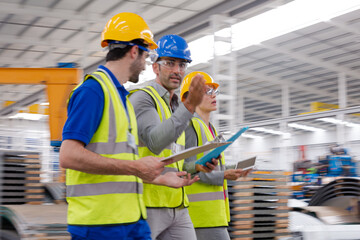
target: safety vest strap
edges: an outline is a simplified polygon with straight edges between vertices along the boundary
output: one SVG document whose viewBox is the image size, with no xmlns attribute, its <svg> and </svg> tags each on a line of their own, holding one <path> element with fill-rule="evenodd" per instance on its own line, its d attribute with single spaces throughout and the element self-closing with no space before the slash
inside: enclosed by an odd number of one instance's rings
<svg viewBox="0 0 360 240">
<path fill-rule="evenodd" d="M 67 197 L 73 197 L 90 196 L 106 194 L 130 193 L 137 193 L 142 194 L 142 183 L 132 182 L 104 182 L 102 183 L 85 184 L 73 185 L 67 185 L 67 187 L 66 191 Z"/>
<path fill-rule="evenodd" d="M 162 106 L 160 102 L 159 102 L 161 98 L 159 94 L 157 93 L 155 89 L 149 86 L 141 89 L 137 89 L 144 91 L 150 95 L 155 102 L 156 109 L 158 114 L 160 118 L 160 122 L 167 118 L 167 115 L 164 108 L 163 110 L 160 106 Z"/>
<path fill-rule="evenodd" d="M 155 89 L 155 88 L 151 86 L 148 86 L 143 89 L 144 90 L 147 92 L 151 91 L 150 92 L 153 94 L 149 94 L 155 99 L 157 99 L 161 105 L 161 106 L 165 107 L 163 109 L 166 119 L 170 117 L 171 115 L 171 111 L 169 107 L 166 103 L 165 101 L 159 94 Z M 155 98 L 154 97 L 155 95 Z"/>
<path fill-rule="evenodd" d="M 108 121 L 109 123 L 108 128 L 109 126 L 108 135 L 108 141 L 111 142 L 115 141 L 116 137 L 116 121 L 114 104 L 114 100 L 111 96 L 111 92 L 109 87 L 110 86 L 106 87 L 109 97 L 109 112 L 108 110 L 109 116 L 108 114 L 109 119 Z M 102 82 L 105 86 L 109 85 L 114 87 L 115 88 L 116 88 L 112 81 L 109 78 L 108 80 L 106 76 L 104 73 L 100 72 L 94 72 L 93 74 L 92 72 L 92 77 L 97 79 L 97 80 Z M 105 90 L 104 92 L 104 96 L 106 96 Z M 126 124 L 126 122 L 123 123 Z"/>
</svg>

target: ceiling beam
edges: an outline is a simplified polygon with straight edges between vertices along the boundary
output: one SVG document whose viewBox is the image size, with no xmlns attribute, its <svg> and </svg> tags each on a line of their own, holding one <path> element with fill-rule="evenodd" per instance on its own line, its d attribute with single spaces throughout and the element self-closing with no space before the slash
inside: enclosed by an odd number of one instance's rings
<svg viewBox="0 0 360 240">
<path fill-rule="evenodd" d="M 48 46 L 54 49 L 59 48 L 65 48 L 71 50 L 76 50 L 81 49 L 84 47 L 83 43 L 77 43 L 74 41 L 70 44 L 58 39 L 48 39 L 48 40 L 36 37 L 20 37 L 12 35 L 1 35 L 0 39 L 0 43 L 10 43 L 19 44 L 34 45 L 34 42 L 35 43 L 40 46 Z M 91 47 L 91 44 L 87 44 L 87 49 L 90 51 L 102 51 L 102 50 L 99 43 L 98 45 L 100 46 L 96 47 Z"/>
<path fill-rule="evenodd" d="M 356 78 L 360 78 L 360 72 L 356 71 L 340 66 L 325 61 L 319 58 L 315 58 L 314 56 L 308 56 L 292 50 L 286 49 L 285 48 L 269 44 L 270 43 L 264 43 L 259 45 L 263 47 L 274 52 L 281 53 L 285 55 L 298 60 L 302 62 L 307 63 L 327 69 L 327 70 L 336 72 L 341 73 L 345 73 Z"/>
<path fill-rule="evenodd" d="M 86 14 L 79 14 L 79 12 L 75 10 L 69 10 L 61 9 L 57 8 L 49 11 L 49 7 L 32 6 L 26 5 L 20 8 L 18 4 L 10 3 L 0 3 L 0 13 L 9 14 L 21 15 L 26 16 L 39 16 L 51 18 L 56 18 L 64 20 L 75 21 L 83 21 L 104 22 L 105 25 L 107 19 L 101 14 L 92 13 L 90 12 Z"/>
<path fill-rule="evenodd" d="M 31 59 L 25 59 L 23 58 L 20 60 L 16 58 L 2 57 L 0 59 L 0 65 L 3 65 L 10 64 L 14 67 L 22 67 L 33 66 L 35 65 L 40 67 L 42 66 L 55 67 L 57 63 L 53 60 L 50 60 L 49 58 L 41 60 Z"/>
<path fill-rule="evenodd" d="M 77 12 L 81 12 L 81 11 L 86 9 L 87 8 L 93 3 L 94 3 L 94 0 L 88 0 L 81 5 L 81 6 L 76 9 Z"/>
<path fill-rule="evenodd" d="M 43 99 L 43 96 L 45 87 L 43 87 L 43 88 L 20 100 L 0 110 L 0 116 L 5 116 L 13 113 L 24 107 L 28 106 L 37 102 L 38 102 Z"/>
<path fill-rule="evenodd" d="M 237 126 L 239 128 L 247 126 L 250 127 L 257 127 L 269 125 L 277 124 L 285 122 L 293 122 L 297 121 L 310 120 L 327 117 L 333 117 L 339 115 L 337 114 L 342 114 L 346 115 L 348 114 L 359 113 L 360 111 L 360 106 L 356 106 L 354 107 L 350 107 L 342 109 L 338 109 L 313 113 L 306 114 L 293 116 L 286 117 L 260 121 L 252 123 L 243 123 Z"/>
<path fill-rule="evenodd" d="M 53 2 L 47 7 L 50 9 L 54 9 L 61 1 L 62 0 L 53 0 Z"/>
<path fill-rule="evenodd" d="M 204 29 L 209 26 L 210 16 L 218 14 L 227 14 L 230 16 L 234 16 L 240 14 L 245 11 L 249 11 L 249 9 L 255 9 L 261 5 L 266 3 L 272 6 L 277 5 L 284 4 L 284 0 L 273 1 L 271 0 L 256 0 L 244 5 L 243 1 L 235 0 L 224 0 L 218 4 L 202 12 L 197 14 L 193 17 L 191 17 L 186 20 L 171 26 L 159 32 L 154 33 L 155 35 L 154 37 L 157 41 L 161 36 L 171 34 L 177 34 L 185 37 L 190 34 Z M 90 72 L 97 68 L 98 65 L 104 64 L 104 60 L 97 63 L 85 67 L 84 72 Z"/>
<path fill-rule="evenodd" d="M 249 3 L 244 6 L 241 1 L 237 0 L 225 0 L 214 6 L 180 23 L 169 27 L 162 31 L 157 33 L 155 37 L 160 37 L 164 35 L 173 34 L 175 33 L 184 37 L 193 33 L 192 29 L 198 32 L 197 26 L 202 25 L 202 28 L 210 26 L 210 16 L 220 14 L 226 14 L 232 18 L 236 13 L 236 15 L 248 10 L 251 8 L 255 8 L 265 3 L 272 2 L 269 0 L 256 0 Z M 233 15 L 229 14 L 233 11 Z"/>
<path fill-rule="evenodd" d="M 34 26 L 33 25 L 39 21 L 42 17 L 36 17 L 34 18 L 18 32 L 17 37 L 21 37 L 22 36 L 29 30 L 31 29 L 29 28 Z"/>
<path fill-rule="evenodd" d="M 360 30 L 358 29 L 345 24 L 338 21 L 333 20 L 327 21 L 324 22 L 330 25 L 334 26 L 343 30 L 351 33 L 355 35 L 355 36 L 360 35 Z"/>
<path fill-rule="evenodd" d="M 11 20 L 11 19 L 14 15 L 15 14 L 7 14 L 5 18 L 1 21 L 0 26 L 0 30 L 6 23 L 7 22 Z"/>
<path fill-rule="evenodd" d="M 271 83 L 280 85 L 287 84 L 298 91 L 299 90 L 301 91 L 310 93 L 320 97 L 327 97 L 333 95 L 333 93 L 329 91 L 326 91 L 320 88 L 306 86 L 292 81 L 291 82 L 279 79 L 275 77 L 271 76 L 258 72 L 253 72 L 253 71 L 242 68 L 238 68 L 237 70 L 238 74 L 244 75 L 248 77 L 252 77 L 263 81 L 271 82 Z M 260 98 L 263 98 L 265 96 L 259 95 Z"/>
</svg>

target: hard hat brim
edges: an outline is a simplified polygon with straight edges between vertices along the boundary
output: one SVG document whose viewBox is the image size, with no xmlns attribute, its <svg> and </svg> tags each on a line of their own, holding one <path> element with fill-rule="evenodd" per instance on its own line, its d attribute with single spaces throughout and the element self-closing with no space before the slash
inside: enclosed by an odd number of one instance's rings
<svg viewBox="0 0 360 240">
<path fill-rule="evenodd" d="M 217 89 L 219 86 L 219 84 L 215 83 L 206 83 L 206 85 L 211 86 L 215 89 Z"/>
</svg>

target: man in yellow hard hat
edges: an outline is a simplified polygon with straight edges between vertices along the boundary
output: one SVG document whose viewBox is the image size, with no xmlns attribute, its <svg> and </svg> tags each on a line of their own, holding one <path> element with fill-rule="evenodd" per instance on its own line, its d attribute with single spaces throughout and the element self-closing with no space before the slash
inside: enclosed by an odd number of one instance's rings
<svg viewBox="0 0 360 240">
<path fill-rule="evenodd" d="M 120 13 L 111 18 L 106 25 L 102 33 L 101 47 L 108 47 L 105 65 L 101 66 L 93 73 L 85 76 L 84 80 L 72 91 L 68 103 L 68 117 L 63 130 L 63 141 L 60 152 L 60 165 L 66 169 L 66 176 L 68 211 L 68 230 L 71 234 L 73 239 L 95 240 L 132 239 L 151 239 L 150 230 L 146 220 L 147 215 L 145 205 L 143 201 L 142 181 L 178 188 L 192 183 L 198 179 L 192 179 L 183 172 L 160 175 L 166 165 L 173 161 L 161 162 L 159 157 L 145 156 L 139 159 L 138 152 L 138 142 L 137 123 L 133 107 L 128 99 L 128 92 L 122 85 L 128 81 L 137 82 L 139 74 L 145 67 L 146 58 L 154 59 L 152 50 L 158 46 L 153 39 L 153 35 L 144 20 L 139 16 L 133 13 Z"/>
<path fill-rule="evenodd" d="M 208 173 L 201 172 L 197 174 L 201 179 L 192 185 L 184 188 L 189 199 L 189 213 L 195 228 L 197 240 L 230 240 L 227 227 L 230 220 L 229 203 L 227 191 L 227 180 L 235 180 L 242 176 L 246 176 L 250 170 L 244 171 L 241 169 L 228 169 L 225 165 L 224 155 L 221 153 L 221 159 L 215 171 Z M 210 113 L 217 109 L 216 95 L 220 92 L 218 90 L 219 84 L 213 81 L 212 77 L 208 73 L 196 71 L 186 75 L 180 89 L 180 97 L 182 101 L 186 101 L 189 93 L 189 88 L 195 76 L 201 75 L 205 79 L 206 89 L 206 93 L 201 102 L 196 108 L 194 116 L 190 124 L 185 131 L 185 137 L 186 139 L 185 148 L 189 148 L 202 145 L 213 140 L 218 135 L 216 130 L 210 122 Z M 195 166 L 195 161 L 207 153 L 201 153 L 196 156 L 185 159 L 184 170 L 192 173 L 196 173 Z"/>
<path fill-rule="evenodd" d="M 156 80 L 148 82 L 146 87 L 137 90 L 129 97 L 134 107 L 138 123 L 139 133 L 139 156 L 145 156 L 149 155 L 163 157 L 168 157 L 184 148 L 185 144 L 185 137 L 183 133 L 192 117 L 196 107 L 202 100 L 205 93 L 205 85 L 202 76 L 197 76 L 194 80 L 190 87 L 188 99 L 182 104 L 175 92 L 179 88 L 185 74 L 186 69 L 191 60 L 190 51 L 186 42 L 183 38 L 177 35 L 165 35 L 158 40 L 157 44 L 159 47 L 155 50 L 158 54 L 158 59 L 153 65 L 153 70 L 156 75 Z M 188 213 L 188 199 L 183 188 L 176 189 L 152 184 L 144 184 L 144 199 L 148 212 L 148 222 L 150 226 L 153 239 L 180 240 L 191 240 L 196 239 L 194 228 Z M 182 171 L 183 164 L 183 160 L 166 166 L 164 172 L 177 172 Z M 206 171 L 211 171 L 218 160 L 214 160 L 213 164 L 208 164 L 207 167 L 199 170 Z"/>
</svg>

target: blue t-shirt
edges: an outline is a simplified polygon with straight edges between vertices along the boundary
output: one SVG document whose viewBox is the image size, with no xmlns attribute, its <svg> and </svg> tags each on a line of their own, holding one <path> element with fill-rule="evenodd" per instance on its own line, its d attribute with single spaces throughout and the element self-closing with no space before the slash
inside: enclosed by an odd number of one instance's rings
<svg viewBox="0 0 360 240">
<path fill-rule="evenodd" d="M 96 226 L 92 227 L 80 226 L 68 226 L 68 231 L 72 234 L 72 239 L 77 240 L 112 240 L 116 239 L 139 240 L 151 240 L 151 231 L 149 226 L 146 220 L 141 219 L 135 223 L 130 224 L 126 224 L 115 226 Z"/>
<path fill-rule="evenodd" d="M 62 134 L 63 140 L 70 139 L 82 141 L 86 146 L 89 143 L 100 123 L 102 116 L 104 105 L 104 94 L 100 84 L 94 79 L 89 79 L 75 90 L 68 104 L 68 117 L 63 129 L 63 133 Z M 101 71 L 107 74 L 114 83 L 124 104 L 127 101 L 126 97 L 129 93 L 120 83 L 113 74 L 113 73 L 104 66 L 99 66 L 98 71 Z M 126 109 L 126 104 L 124 105 Z"/>
<path fill-rule="evenodd" d="M 102 118 L 104 103 L 104 94 L 101 85 L 94 79 L 88 79 L 79 87 L 75 90 L 68 104 L 68 117 L 63 129 L 63 140 L 69 139 L 82 141 L 87 146 L 98 127 Z M 125 231 L 135 225 L 137 223 L 115 226 L 96 227 L 78 226 L 68 226 L 68 231 L 73 234 L 80 236 L 82 236 L 86 233 L 96 234 L 97 231 L 100 235 L 108 234 L 108 239 L 110 239 L 119 233 Z M 104 66 L 99 66 L 98 71 L 101 71 L 107 74 L 114 83 L 123 102 L 126 103 L 126 97 L 129 93 L 120 83 L 109 69 Z M 147 225 L 145 220 L 145 223 L 141 222 L 143 224 Z M 145 231 L 147 234 L 146 226 Z M 126 104 L 124 104 L 124 105 L 126 109 Z"/>
</svg>

